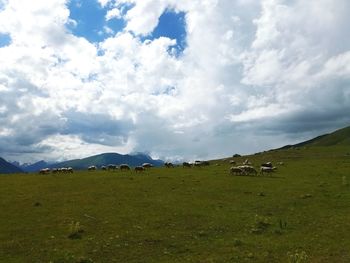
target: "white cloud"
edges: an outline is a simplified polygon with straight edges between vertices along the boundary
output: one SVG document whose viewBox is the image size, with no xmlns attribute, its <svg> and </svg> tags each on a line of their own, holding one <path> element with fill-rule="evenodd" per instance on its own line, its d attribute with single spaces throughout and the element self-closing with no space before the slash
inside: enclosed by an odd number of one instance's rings
<svg viewBox="0 0 350 263">
<path fill-rule="evenodd" d="M 128 20 L 127 29 L 141 35 L 146 35 L 150 34 L 157 25 L 160 15 L 163 13 L 167 6 L 166 1 L 148 0 L 144 1 L 138 1 L 135 6 L 135 7 L 128 11 L 125 17 Z"/>
<path fill-rule="evenodd" d="M 150 151 L 153 155 L 167 158 L 210 158 L 228 155 L 237 152 L 250 152 L 283 145 L 297 139 L 287 136 L 300 132 L 299 139 L 347 124 L 349 118 L 345 113 L 350 111 L 350 98 L 349 84 L 350 41 L 345 35 L 350 19 L 346 11 L 350 6 L 346 0 L 335 3 L 329 0 L 291 1 L 276 0 L 252 1 L 210 0 L 125 0 L 119 1 L 99 0 L 100 5 L 107 9 L 106 20 L 123 16 L 127 28 L 115 35 L 105 27 L 100 30 L 109 31 L 110 37 L 95 45 L 83 38 L 75 36 L 65 28 L 70 22 L 67 1 L 59 0 L 30 2 L 15 0 L 6 3 L 0 13 L 0 32 L 10 34 L 11 44 L 0 49 L 0 138 L 6 138 L 7 143 L 0 143 L 6 158 L 30 159 L 23 153 L 32 152 L 31 158 L 68 159 L 108 151 L 127 152 L 134 151 Z M 165 37 L 142 42 L 141 37 L 150 34 L 158 24 L 160 15 L 167 9 L 185 12 L 187 39 L 187 47 L 179 57 L 173 56 L 168 50 L 176 41 Z M 125 4 L 130 8 L 122 11 Z"/>
<path fill-rule="evenodd" d="M 113 0 L 98 0 L 98 1 L 102 7 L 106 7 L 109 3 L 113 2 Z"/>
<path fill-rule="evenodd" d="M 107 21 L 113 19 L 113 18 L 117 18 L 118 19 L 122 17 L 121 14 L 120 10 L 118 8 L 114 8 L 110 10 L 109 9 L 106 15 L 106 19 Z"/>
</svg>

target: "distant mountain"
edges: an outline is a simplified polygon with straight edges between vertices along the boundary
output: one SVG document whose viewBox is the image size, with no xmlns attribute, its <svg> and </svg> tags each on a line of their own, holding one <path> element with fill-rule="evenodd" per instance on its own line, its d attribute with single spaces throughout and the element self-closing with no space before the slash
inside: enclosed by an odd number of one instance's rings
<svg viewBox="0 0 350 263">
<path fill-rule="evenodd" d="M 23 171 L 19 168 L 12 164 L 6 161 L 2 158 L 0 158 L 0 174 L 15 173 L 22 173 Z"/>
<path fill-rule="evenodd" d="M 305 141 L 294 145 L 287 145 L 279 149 L 287 149 L 293 147 L 317 146 L 335 146 L 337 145 L 350 146 L 350 126 L 335 131 L 331 133 L 318 136 L 310 140 Z"/>
<path fill-rule="evenodd" d="M 52 168 L 58 167 L 56 168 L 63 167 L 71 167 L 75 169 L 85 169 L 90 166 L 94 165 L 98 167 L 104 166 L 110 164 L 114 164 L 118 165 L 123 164 L 127 164 L 131 166 L 136 166 L 141 165 L 144 163 L 150 163 L 156 166 L 161 166 L 165 163 L 160 160 L 154 160 L 149 156 L 145 154 L 139 153 L 132 155 L 124 155 L 116 153 L 105 153 L 85 158 L 66 161 L 58 163 L 48 166 Z"/>
<path fill-rule="evenodd" d="M 21 166 L 21 169 L 26 172 L 36 172 L 40 170 L 49 166 L 50 165 L 46 162 L 42 160 L 40 161 L 39 161 L 33 164 L 25 164 Z"/>
<path fill-rule="evenodd" d="M 19 168 L 21 168 L 21 164 L 17 161 L 12 161 L 14 162 L 10 162 L 11 164 Z"/>
</svg>

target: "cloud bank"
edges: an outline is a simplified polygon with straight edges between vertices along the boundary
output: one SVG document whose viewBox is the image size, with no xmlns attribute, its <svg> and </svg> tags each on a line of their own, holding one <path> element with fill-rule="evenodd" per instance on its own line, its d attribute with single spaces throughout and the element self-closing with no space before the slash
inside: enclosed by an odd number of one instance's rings
<svg viewBox="0 0 350 263">
<path fill-rule="evenodd" d="M 327 0 L 293 1 L 273 0 L 251 1 L 235 0 L 97 0 L 106 11 L 105 20 L 123 19 L 126 27 L 100 42 L 92 43 L 85 38 L 76 36 L 69 29 L 78 22 L 71 19 L 67 0 L 44 1 L 0 0 L 0 35 L 8 35 L 12 41 L 0 47 L 0 142 L 1 156 L 12 160 L 31 161 L 41 159 L 70 159 L 108 151 L 124 153 L 145 150 L 155 157 L 172 159 L 217 158 L 237 153 L 249 153 L 292 143 L 350 124 L 350 40 L 347 36 L 350 2 L 346 0 L 333 1 Z M 171 50 L 177 41 L 166 36 L 145 40 L 158 25 L 160 16 L 168 10 L 185 13 L 186 48 L 180 55 Z"/>
</svg>

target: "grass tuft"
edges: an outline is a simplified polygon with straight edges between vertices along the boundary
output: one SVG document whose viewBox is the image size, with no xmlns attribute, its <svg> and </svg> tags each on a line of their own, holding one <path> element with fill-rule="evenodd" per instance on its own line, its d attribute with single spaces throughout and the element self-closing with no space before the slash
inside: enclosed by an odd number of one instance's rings
<svg viewBox="0 0 350 263">
<path fill-rule="evenodd" d="M 294 252 L 288 252 L 287 254 L 288 258 L 288 262 L 291 263 L 304 263 L 308 262 L 308 257 L 306 252 L 305 251 L 297 250 Z"/>
<path fill-rule="evenodd" d="M 69 233 L 68 238 L 73 239 L 81 239 L 82 237 L 82 233 L 84 233 L 84 231 L 81 226 L 79 222 L 72 221 L 69 226 Z"/>
<path fill-rule="evenodd" d="M 251 233 L 256 234 L 261 234 L 265 232 L 269 227 L 271 225 L 270 220 L 269 218 L 263 216 L 257 215 L 255 215 L 255 221 L 250 231 Z"/>
<path fill-rule="evenodd" d="M 344 186 L 348 186 L 349 185 L 347 179 L 347 177 L 346 176 L 342 176 L 342 185 Z"/>
</svg>

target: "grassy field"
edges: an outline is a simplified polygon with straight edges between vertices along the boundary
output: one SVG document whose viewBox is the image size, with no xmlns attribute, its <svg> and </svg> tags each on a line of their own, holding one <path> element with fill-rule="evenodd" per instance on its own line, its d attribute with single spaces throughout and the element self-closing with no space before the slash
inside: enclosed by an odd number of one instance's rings
<svg viewBox="0 0 350 263">
<path fill-rule="evenodd" d="M 348 146 L 302 148 L 271 151 L 247 157 L 235 158 L 238 163 L 248 158 L 257 168 L 262 161 L 285 162 L 273 176 L 231 176 L 228 171 L 230 166 L 228 160 L 214 160 L 209 167 L 195 168 L 177 167 L 173 169 L 157 168 L 142 174 L 131 172 L 77 172 L 71 175 L 0 175 L 0 262 L 209 262 L 350 262 L 350 150 Z"/>
</svg>

